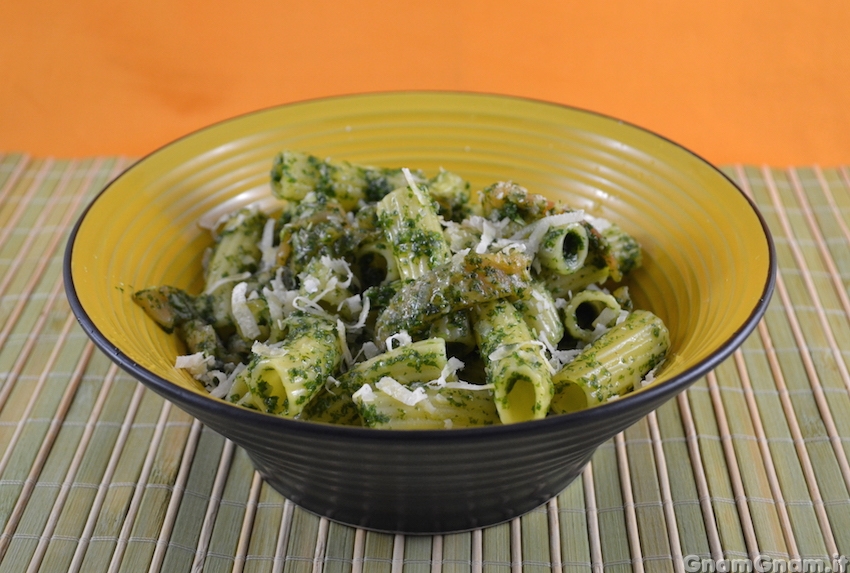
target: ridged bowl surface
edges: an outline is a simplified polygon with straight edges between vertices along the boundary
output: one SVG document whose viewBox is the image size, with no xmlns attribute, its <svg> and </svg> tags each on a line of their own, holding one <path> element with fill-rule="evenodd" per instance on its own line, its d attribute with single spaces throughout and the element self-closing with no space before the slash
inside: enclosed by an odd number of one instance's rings
<svg viewBox="0 0 850 573">
<path fill-rule="evenodd" d="M 69 238 L 65 264 L 66 289 L 74 311 L 87 333 L 110 358 L 145 384 L 248 451 L 261 475 L 286 497 L 310 511 L 344 523 L 382 531 L 430 533 L 464 530 L 506 521 L 544 503 L 575 479 L 598 446 L 680 392 L 724 359 L 747 337 L 765 310 L 774 283 L 775 263 L 770 235 L 761 216 L 744 194 L 717 169 L 675 143 L 622 121 L 563 106 L 511 97 L 462 93 L 416 92 L 357 95 L 296 103 L 249 114 L 197 131 L 143 158 L 110 184 L 88 207 Z M 169 284 L 197 292 L 202 288 L 201 255 L 211 241 L 197 221 L 215 207 L 238 207 L 267 189 L 272 157 L 284 148 L 374 165 L 420 168 L 433 175 L 441 166 L 463 176 L 479 188 L 498 180 L 512 180 L 534 191 L 616 222 L 642 242 L 645 264 L 627 280 L 636 305 L 656 312 L 670 328 L 672 353 L 656 382 L 625 397 L 582 412 L 509 426 L 443 431 L 384 431 L 300 422 L 249 411 L 212 398 L 186 374 L 173 368 L 176 356 L 185 352 L 174 337 L 163 333 L 129 298 L 134 289 Z"/>
</svg>

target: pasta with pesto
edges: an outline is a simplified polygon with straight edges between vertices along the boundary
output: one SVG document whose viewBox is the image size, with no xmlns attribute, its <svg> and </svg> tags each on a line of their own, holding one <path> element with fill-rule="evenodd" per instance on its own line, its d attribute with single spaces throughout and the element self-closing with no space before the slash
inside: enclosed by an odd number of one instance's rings
<svg viewBox="0 0 850 573">
<path fill-rule="evenodd" d="M 270 190 L 277 203 L 265 201 L 228 214 L 213 226 L 213 243 L 204 258 L 205 289 L 196 295 L 172 286 L 155 286 L 133 292 L 133 301 L 167 332 L 178 335 L 187 351 L 174 362 L 216 398 L 266 413 L 313 422 L 363 426 L 380 429 L 443 429 L 517 423 L 563 414 L 605 403 L 650 383 L 669 352 L 670 335 L 660 318 L 648 311 L 634 309 L 623 277 L 642 264 L 639 242 L 617 225 L 538 195 L 513 182 L 498 182 L 477 191 L 458 174 L 443 169 L 429 178 L 422 170 L 367 166 L 286 149 L 272 160 Z"/>
</svg>

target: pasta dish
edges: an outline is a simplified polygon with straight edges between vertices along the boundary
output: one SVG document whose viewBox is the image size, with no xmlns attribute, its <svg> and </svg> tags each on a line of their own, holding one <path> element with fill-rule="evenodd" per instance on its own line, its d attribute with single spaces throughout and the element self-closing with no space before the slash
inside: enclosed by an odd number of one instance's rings
<svg viewBox="0 0 850 573">
<path fill-rule="evenodd" d="M 444 169 L 430 177 L 418 170 L 364 166 L 296 151 L 283 151 L 273 161 L 270 184 L 277 203 L 273 212 L 250 205 L 226 216 L 211 229 L 215 241 L 204 259 L 204 291 L 195 295 L 172 286 L 155 286 L 135 292 L 132 299 L 164 329 L 182 338 L 188 352 L 176 358 L 175 367 L 187 370 L 213 397 L 270 414 L 313 421 L 391 429 L 441 429 L 522 422 L 570 412 L 611 401 L 650 381 L 668 353 L 669 334 L 661 319 L 645 309 L 634 309 L 623 277 L 642 263 L 639 243 L 617 225 L 538 195 L 513 182 L 498 182 L 476 191 L 460 176 Z"/>
</svg>

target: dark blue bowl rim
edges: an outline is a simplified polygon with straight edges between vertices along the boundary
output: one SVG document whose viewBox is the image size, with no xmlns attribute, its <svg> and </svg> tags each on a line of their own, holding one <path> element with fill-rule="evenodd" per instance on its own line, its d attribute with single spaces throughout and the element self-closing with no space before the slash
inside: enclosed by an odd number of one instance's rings
<svg viewBox="0 0 850 573">
<path fill-rule="evenodd" d="M 132 376 L 166 399 L 190 411 L 207 413 L 211 419 L 237 424 L 263 424 L 266 428 L 313 436 L 385 442 L 403 441 L 409 443 L 455 442 L 461 439 L 484 440 L 497 439 L 501 436 L 545 433 L 556 427 L 570 428 L 583 426 L 590 421 L 604 417 L 614 420 L 635 410 L 652 410 L 714 369 L 737 349 L 753 331 L 766 311 L 775 287 L 777 270 L 775 246 L 769 227 L 757 206 L 731 178 L 699 155 L 672 140 L 640 126 L 608 115 L 568 105 L 519 96 L 467 91 L 412 91 L 360 93 L 316 98 L 260 109 L 220 121 L 182 136 L 149 153 L 127 168 L 92 199 L 77 220 L 68 238 L 63 261 L 64 286 L 71 309 L 86 334 L 107 357 Z M 534 102 L 614 121 L 658 138 L 693 156 L 718 174 L 736 189 L 748 203 L 759 221 L 768 247 L 769 263 L 760 298 L 748 317 L 726 342 L 707 357 L 678 375 L 614 401 L 574 413 L 550 416 L 540 420 L 515 424 L 447 430 L 380 430 L 302 421 L 275 416 L 244 408 L 185 389 L 156 375 L 138 364 L 118 348 L 99 330 L 82 305 L 75 286 L 72 271 L 72 262 L 75 239 L 90 209 L 126 172 L 149 157 L 182 140 L 222 124 L 283 107 L 288 107 L 328 100 L 405 95 L 442 94 L 453 96 L 483 96 Z"/>
</svg>

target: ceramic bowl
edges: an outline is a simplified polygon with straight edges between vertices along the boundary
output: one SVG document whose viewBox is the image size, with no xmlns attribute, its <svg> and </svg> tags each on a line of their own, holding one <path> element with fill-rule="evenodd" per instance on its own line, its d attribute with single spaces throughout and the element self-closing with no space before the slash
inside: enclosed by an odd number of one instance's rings
<svg viewBox="0 0 850 573">
<path fill-rule="evenodd" d="M 95 197 L 73 230 L 66 252 L 65 283 L 72 308 L 86 332 L 109 357 L 137 379 L 246 450 L 263 478 L 282 494 L 305 509 L 337 521 L 374 530 L 424 534 L 465 530 L 506 521 L 545 503 L 578 476 L 598 446 L 678 394 L 725 359 L 754 328 L 766 308 L 775 280 L 775 259 L 769 231 L 753 204 L 727 177 L 700 157 L 657 135 L 617 119 L 559 105 L 511 97 L 468 93 L 408 92 L 346 96 L 284 105 L 224 121 L 175 141 L 137 162 Z M 672 353 L 654 383 L 617 400 L 581 412 L 512 425 L 436 431 L 392 431 L 336 426 L 281 418 L 245 409 L 210 397 L 189 375 L 174 368 L 175 357 L 185 352 L 177 340 L 157 327 L 129 297 L 135 289 L 168 284 L 198 292 L 202 285 L 202 254 L 212 240 L 197 223 L 202 216 L 244 205 L 268 193 L 271 160 L 285 148 L 367 164 L 418 168 L 434 174 L 441 166 L 461 175 L 478 188 L 505 179 L 615 222 L 636 237 L 644 247 L 644 265 L 627 279 L 636 307 L 651 309 L 669 325 Z"/>
</svg>

